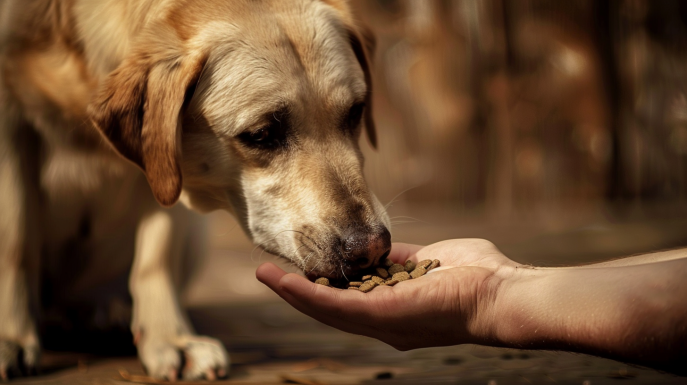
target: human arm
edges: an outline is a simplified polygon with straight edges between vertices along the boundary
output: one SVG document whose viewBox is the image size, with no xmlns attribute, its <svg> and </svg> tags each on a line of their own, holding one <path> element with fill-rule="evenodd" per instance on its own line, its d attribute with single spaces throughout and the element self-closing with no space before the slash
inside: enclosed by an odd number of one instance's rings
<svg viewBox="0 0 687 385">
<path fill-rule="evenodd" d="M 491 333 L 505 346 L 528 349 L 563 350 L 591 354 L 679 373 L 686 374 L 687 350 L 687 259 L 681 258 L 624 266 L 586 266 L 570 269 L 543 269 L 519 268 L 517 274 L 500 288 L 495 306 L 500 322 L 495 322 Z M 681 250 L 682 255 L 687 256 L 687 250 Z"/>
<path fill-rule="evenodd" d="M 636 257 L 630 266 L 601 266 L 591 265 L 573 268 L 536 268 L 520 265 L 508 259 L 489 242 L 481 240 L 451 240 L 427 246 L 395 244 L 389 257 L 395 261 L 435 258 L 442 260 L 442 268 L 419 279 L 404 282 L 393 287 L 380 287 L 366 294 L 315 285 L 295 274 L 286 274 L 273 265 L 262 265 L 257 276 L 297 309 L 325 323 L 343 330 L 376 338 L 402 350 L 424 347 L 467 343 L 516 348 L 565 350 L 598 355 L 678 372 L 687 352 L 687 258 L 687 249 L 676 251 L 671 257 L 654 262 L 652 257 Z"/>
<path fill-rule="evenodd" d="M 680 249 L 676 249 L 645 253 L 635 255 L 587 265 L 579 266 L 574 267 L 591 267 L 598 268 L 628 266 L 639 265 L 658 262 L 675 260 L 680 259 L 687 258 L 687 249 L 682 248 Z"/>
</svg>

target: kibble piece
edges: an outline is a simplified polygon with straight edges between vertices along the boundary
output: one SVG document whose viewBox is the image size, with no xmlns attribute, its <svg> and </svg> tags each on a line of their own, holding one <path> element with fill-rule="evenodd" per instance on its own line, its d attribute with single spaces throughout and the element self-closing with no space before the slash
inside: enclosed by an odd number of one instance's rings
<svg viewBox="0 0 687 385">
<path fill-rule="evenodd" d="M 370 291 L 375 287 L 379 285 L 376 282 L 372 281 L 365 281 L 359 288 L 359 290 L 366 293 Z"/>
<path fill-rule="evenodd" d="M 372 290 L 377 286 L 393 286 L 403 281 L 418 278 L 440 265 L 440 261 L 427 259 L 416 263 L 408 259 L 402 264 L 395 263 L 388 259 L 386 259 L 377 265 L 363 271 L 361 274 L 370 273 L 362 276 L 351 277 L 354 281 L 347 282 L 339 280 L 330 283 L 329 278 L 320 277 L 315 280 L 315 283 L 326 286 L 345 289 L 356 290 L 366 293 Z"/>
<path fill-rule="evenodd" d="M 397 281 L 399 282 L 411 279 L 410 275 L 406 272 L 404 271 L 400 271 L 402 272 L 395 273 L 392 277 L 392 279 Z"/>
<path fill-rule="evenodd" d="M 382 278 L 388 278 L 389 276 L 389 274 L 386 269 L 379 267 L 377 269 L 376 267 L 377 274 Z"/>
<path fill-rule="evenodd" d="M 417 266 L 410 274 L 410 275 L 413 279 L 418 278 L 425 274 L 426 274 L 427 270 L 422 266 Z"/>
<path fill-rule="evenodd" d="M 434 259 L 431 264 L 426 270 L 429 271 L 435 268 L 440 266 L 440 261 L 438 259 Z"/>
<path fill-rule="evenodd" d="M 409 260 L 408 259 L 405 263 L 404 267 L 405 271 L 410 273 L 412 271 L 415 269 L 416 265 L 413 261 Z"/>
<path fill-rule="evenodd" d="M 384 281 L 384 279 L 378 276 L 373 276 L 371 279 L 372 282 L 374 282 L 379 285 L 380 283 L 381 285 Z"/>
<path fill-rule="evenodd" d="M 405 271 L 405 269 L 403 265 L 397 264 L 393 264 L 392 266 L 388 268 L 388 273 L 393 275 L 394 274 Z"/>
</svg>

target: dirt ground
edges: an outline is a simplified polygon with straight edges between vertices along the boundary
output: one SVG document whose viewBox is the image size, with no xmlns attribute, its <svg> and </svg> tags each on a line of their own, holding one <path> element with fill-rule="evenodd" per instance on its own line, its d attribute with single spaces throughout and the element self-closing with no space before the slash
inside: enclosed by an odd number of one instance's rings
<svg viewBox="0 0 687 385">
<path fill-rule="evenodd" d="M 300 314 L 255 280 L 254 272 L 259 263 L 275 259 L 255 248 L 241 234 L 235 222 L 225 214 L 212 214 L 209 228 L 211 243 L 209 257 L 182 297 L 198 332 L 221 339 L 231 354 L 233 366 L 230 378 L 222 382 L 234 384 L 478 384 L 488 385 L 542 383 L 579 384 L 687 384 L 687 379 L 596 357 L 561 352 L 527 351 L 491 348 L 469 345 L 400 352 L 375 340 L 338 331 Z M 394 240 L 425 244 L 448 238 L 469 237 L 484 237 L 493 241 L 508 255 L 517 261 L 540 265 L 557 266 L 602 260 L 635 253 L 687 245 L 687 215 L 673 208 L 616 212 L 612 209 L 579 209 L 561 213 L 544 210 L 513 219 L 455 213 L 440 207 L 407 207 L 399 203 L 390 210 L 395 222 Z M 134 382 L 146 382 L 140 365 L 134 356 L 113 357 L 61 352 L 45 352 L 43 359 L 43 372 L 40 376 L 15 380 L 17 384 L 123 384 Z"/>
</svg>

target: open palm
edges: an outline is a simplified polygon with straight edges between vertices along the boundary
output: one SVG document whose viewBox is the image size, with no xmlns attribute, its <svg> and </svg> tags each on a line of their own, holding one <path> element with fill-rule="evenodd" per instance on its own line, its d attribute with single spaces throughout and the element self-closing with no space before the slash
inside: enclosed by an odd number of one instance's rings
<svg viewBox="0 0 687 385">
<path fill-rule="evenodd" d="M 395 243 L 388 258 L 400 264 L 409 259 L 416 262 L 425 259 L 440 259 L 441 266 L 420 279 L 406 281 L 394 286 L 381 286 L 368 293 L 349 290 L 341 290 L 315 284 L 296 274 L 288 274 L 271 263 L 263 264 L 256 273 L 258 278 L 298 310 L 326 324 L 348 332 L 373 337 L 402 350 L 424 347 L 476 342 L 480 335 L 486 335 L 487 331 L 482 329 L 493 308 L 493 300 L 501 282 L 512 273 L 517 264 L 506 257 L 490 242 L 478 239 L 460 239 L 441 242 L 426 246 Z"/>
</svg>

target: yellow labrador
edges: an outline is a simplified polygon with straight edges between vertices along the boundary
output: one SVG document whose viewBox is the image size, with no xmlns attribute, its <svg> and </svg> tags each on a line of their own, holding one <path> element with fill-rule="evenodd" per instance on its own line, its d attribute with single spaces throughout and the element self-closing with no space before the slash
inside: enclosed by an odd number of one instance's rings
<svg viewBox="0 0 687 385">
<path fill-rule="evenodd" d="M 213 339 L 195 335 L 176 299 L 179 268 L 197 238 L 198 219 L 182 206 L 205 212 L 221 208 L 234 214 L 255 242 L 271 252 L 286 257 L 305 272 L 337 278 L 385 258 L 390 248 L 389 220 L 382 205 L 368 189 L 362 173 L 363 159 L 357 142 L 363 129 L 373 144 L 376 140 L 370 112 L 370 80 L 366 40 L 361 37 L 345 1 L 327 0 L 5 0 L 0 5 L 0 376 L 4 378 L 19 364 L 35 367 L 39 351 L 37 307 L 46 300 L 37 294 L 41 281 L 53 299 L 89 298 L 94 288 L 130 271 L 128 284 L 133 300 L 132 327 L 140 359 L 150 375 L 160 378 L 212 379 L 227 372 L 230 360 L 222 344 Z M 182 369 L 181 352 L 188 359 Z"/>
</svg>

